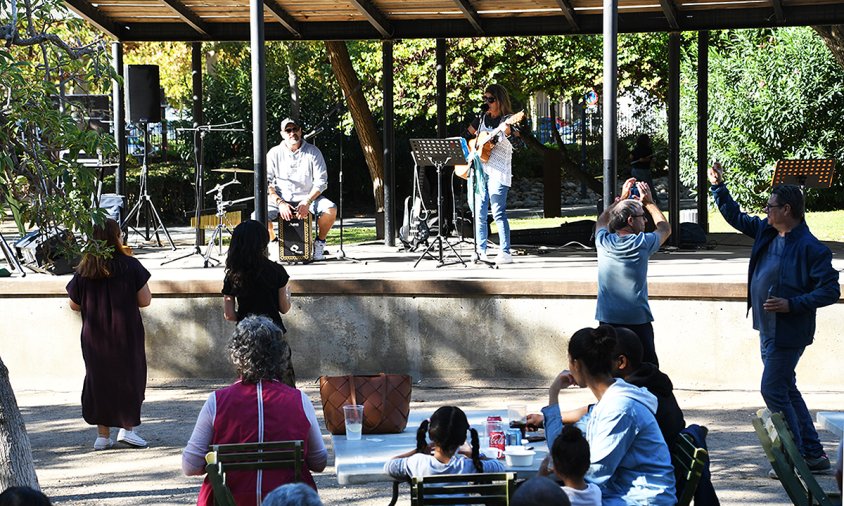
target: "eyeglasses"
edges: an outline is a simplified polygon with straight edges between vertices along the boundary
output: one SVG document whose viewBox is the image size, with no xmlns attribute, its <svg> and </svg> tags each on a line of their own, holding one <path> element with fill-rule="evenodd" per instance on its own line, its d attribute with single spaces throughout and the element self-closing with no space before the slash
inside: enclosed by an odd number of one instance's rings
<svg viewBox="0 0 844 506">
<path fill-rule="evenodd" d="M 291 128 L 286 128 L 284 131 L 287 133 L 291 133 L 299 131 L 301 129 L 298 127 L 289 127 Z"/>
<path fill-rule="evenodd" d="M 484 96 L 483 98 L 482 96 L 482 101 L 484 101 L 491 104 L 491 103 L 495 103 L 497 99 L 493 96 Z"/>
<path fill-rule="evenodd" d="M 632 218 L 644 218 L 645 216 L 645 214 L 640 214 L 636 215 L 631 215 Z"/>
<path fill-rule="evenodd" d="M 767 211 L 768 210 L 775 208 L 780 208 L 785 206 L 786 204 L 781 205 L 767 204 L 766 204 L 763 209 Z"/>
</svg>

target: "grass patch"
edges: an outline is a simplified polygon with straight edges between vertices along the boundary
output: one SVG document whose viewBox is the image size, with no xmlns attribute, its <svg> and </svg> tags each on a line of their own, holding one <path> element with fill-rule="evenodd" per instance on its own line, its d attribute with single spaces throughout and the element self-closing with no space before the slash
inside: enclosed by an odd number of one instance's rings
<svg viewBox="0 0 844 506">
<path fill-rule="evenodd" d="M 816 212 L 808 212 L 806 219 L 813 234 L 822 241 L 831 241 L 844 242 L 844 210 Z M 562 224 L 582 220 L 596 220 L 594 215 L 586 215 L 555 218 L 532 218 L 510 219 L 511 230 L 550 228 L 558 227 Z M 355 244 L 376 241 L 375 227 L 344 227 L 344 244 Z M 710 233 L 739 233 L 729 225 L 717 211 L 710 211 L 709 216 Z M 327 244 L 335 246 L 339 244 L 339 231 L 334 230 L 328 235 Z M 491 231 L 497 234 L 497 228 L 493 222 Z"/>
</svg>

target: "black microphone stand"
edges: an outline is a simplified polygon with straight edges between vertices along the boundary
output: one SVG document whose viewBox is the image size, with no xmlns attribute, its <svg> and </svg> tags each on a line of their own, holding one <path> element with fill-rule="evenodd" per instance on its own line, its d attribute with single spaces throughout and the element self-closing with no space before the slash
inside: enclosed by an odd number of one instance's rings
<svg viewBox="0 0 844 506">
<path fill-rule="evenodd" d="M 479 163 L 479 155 L 475 155 L 470 162 L 470 170 L 468 182 L 471 186 L 472 192 L 470 207 L 473 215 L 473 251 L 472 258 L 475 263 L 481 263 L 485 264 L 491 268 L 497 268 L 494 262 L 481 259 L 478 249 L 477 239 L 479 224 L 483 223 L 483 226 L 488 226 L 487 221 L 487 216 L 479 217 L 476 207 L 476 195 L 478 190 L 477 185 L 478 183 L 474 173 L 475 170 L 483 171 L 483 167 L 475 167 L 475 163 Z M 475 133 L 475 139 L 469 142 L 474 142 L 477 150 L 477 143 L 486 113 L 489 108 L 488 104 L 484 103 L 478 116 L 478 126 Z"/>
<path fill-rule="evenodd" d="M 204 140 L 207 133 L 212 131 L 223 132 L 244 132 L 244 128 L 226 128 L 228 127 L 241 124 L 242 120 L 216 125 L 199 125 L 195 123 L 193 128 L 177 128 L 178 132 L 187 131 L 193 132 L 195 168 L 195 240 L 194 249 L 190 253 L 166 260 L 160 264 L 163 265 L 195 255 L 202 256 L 204 268 L 208 266 L 208 259 L 201 249 L 204 237 L 201 221 L 201 215 L 204 191 L 203 185 L 204 175 L 204 160 L 205 144 Z"/>
<path fill-rule="evenodd" d="M 336 256 L 338 260 L 344 260 L 359 263 L 367 264 L 367 262 L 351 257 L 347 256 L 343 248 L 344 240 L 344 223 L 343 200 L 343 136 L 339 128 L 338 130 L 340 134 L 339 145 L 339 169 L 338 173 L 339 183 L 339 191 L 338 208 L 340 237 L 339 250 Z M 303 137 L 306 139 L 315 136 L 322 132 L 324 129 L 321 125 L 327 121 L 332 116 L 340 112 L 344 108 L 344 103 L 340 100 L 331 110 L 327 112 L 314 128 L 314 129 Z"/>
</svg>

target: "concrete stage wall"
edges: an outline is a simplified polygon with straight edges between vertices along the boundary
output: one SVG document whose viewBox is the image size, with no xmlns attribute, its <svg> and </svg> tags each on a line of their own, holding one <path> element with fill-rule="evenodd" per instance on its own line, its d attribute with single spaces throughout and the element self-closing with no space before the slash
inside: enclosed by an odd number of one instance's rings
<svg viewBox="0 0 844 506">
<path fill-rule="evenodd" d="M 415 378 L 549 378 L 567 365 L 566 349 L 569 336 L 583 326 L 594 326 L 595 283 L 520 280 L 461 281 L 307 280 L 292 282 L 294 306 L 285 319 L 298 378 L 305 379 L 324 374 L 407 372 Z M 761 371 L 757 336 L 745 314 L 743 283 L 700 284 L 659 282 L 650 287 L 658 356 L 677 387 L 757 389 Z M 0 353 L 15 386 L 22 387 L 44 381 L 81 382 L 85 373 L 79 345 L 80 315 L 71 310 L 63 293 L 68 278 L 48 278 L 42 282 L 6 284 L 0 299 Z M 229 378 L 233 375 L 223 349 L 234 324 L 223 319 L 219 282 L 201 281 L 152 281 L 153 304 L 143 312 L 147 335 L 149 378 Z M 844 301 L 820 310 L 815 344 L 808 348 L 798 368 L 799 385 L 805 389 L 842 390 L 839 357 L 844 356 L 841 327 L 844 322 Z"/>
</svg>

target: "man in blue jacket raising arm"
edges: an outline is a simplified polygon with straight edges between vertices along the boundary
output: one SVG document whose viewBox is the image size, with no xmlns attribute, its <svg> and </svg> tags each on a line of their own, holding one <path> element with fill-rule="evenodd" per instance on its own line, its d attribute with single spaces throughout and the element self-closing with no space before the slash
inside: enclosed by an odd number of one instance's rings
<svg viewBox="0 0 844 506">
<path fill-rule="evenodd" d="M 832 266 L 832 252 L 812 235 L 804 219 L 804 199 L 800 188 L 793 185 L 779 185 L 774 187 L 765 207 L 767 218 L 763 219 L 742 212 L 727 190 L 720 164 L 716 163 L 709 170 L 711 190 L 718 208 L 725 220 L 737 230 L 754 239 L 750 257 L 747 288 L 747 309 L 752 310 L 753 328 L 759 331 L 761 355 L 764 367 L 761 383 L 761 393 L 768 409 L 774 412 L 782 412 L 810 469 L 818 472 L 830 468 L 830 461 L 824 452 L 810 414 L 796 384 L 795 368 L 806 346 L 812 343 L 815 331 L 817 308 L 835 303 L 840 295 L 839 274 Z"/>
</svg>

